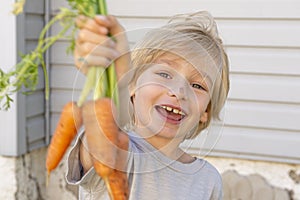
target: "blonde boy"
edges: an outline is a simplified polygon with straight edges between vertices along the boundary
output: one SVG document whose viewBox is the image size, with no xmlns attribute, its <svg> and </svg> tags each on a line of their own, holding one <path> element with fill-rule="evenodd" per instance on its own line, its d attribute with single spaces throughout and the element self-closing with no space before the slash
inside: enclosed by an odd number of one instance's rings
<svg viewBox="0 0 300 200">
<path fill-rule="evenodd" d="M 228 60 L 221 41 L 218 35 L 216 25 L 211 15 L 205 11 L 191 14 L 174 16 L 168 24 L 158 29 L 150 31 L 131 53 L 131 61 L 128 52 L 128 44 L 123 29 L 114 17 L 97 16 L 94 20 L 88 18 L 83 24 L 80 18 L 77 23 L 81 29 L 76 46 L 75 59 L 85 57 L 83 72 L 90 65 L 108 66 L 111 60 L 117 58 L 116 65 L 119 79 L 125 78 L 127 73 L 133 69 L 129 83 L 123 86 L 128 93 L 128 98 L 132 104 L 132 117 L 126 130 L 130 140 L 129 145 L 127 170 L 130 189 L 130 199 L 202 199 L 222 199 L 222 183 L 220 175 L 214 167 L 205 160 L 193 157 L 182 150 L 179 146 L 184 140 L 194 138 L 204 129 L 208 127 L 212 118 L 218 118 L 227 97 L 229 88 L 228 67 Z M 67 179 L 70 184 L 80 185 L 80 199 L 109 199 L 103 181 L 95 172 L 87 149 L 84 144 L 84 131 L 78 139 L 69 156 Z M 117 44 L 105 36 L 110 31 L 117 39 Z M 126 105 L 122 112 L 129 112 Z M 77 66 L 84 64 L 76 60 Z"/>
</svg>

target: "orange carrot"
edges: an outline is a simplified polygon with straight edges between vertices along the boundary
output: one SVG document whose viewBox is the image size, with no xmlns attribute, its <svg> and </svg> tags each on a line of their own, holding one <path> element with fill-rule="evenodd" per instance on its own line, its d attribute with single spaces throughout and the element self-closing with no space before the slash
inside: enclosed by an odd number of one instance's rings
<svg viewBox="0 0 300 200">
<path fill-rule="evenodd" d="M 102 98 L 95 101 L 89 101 L 84 104 L 82 108 L 83 121 L 84 125 L 88 148 L 94 162 L 94 166 L 96 171 L 102 178 L 106 178 L 112 171 L 115 165 L 115 161 L 117 150 L 116 146 L 118 133 L 118 128 L 113 118 L 113 113 L 112 101 L 108 98 Z"/>
<path fill-rule="evenodd" d="M 116 167 L 113 172 L 109 175 L 108 180 L 110 194 L 112 199 L 117 200 L 127 200 L 129 197 L 129 193 L 126 169 L 127 167 L 127 161 L 128 141 L 128 137 L 125 133 L 119 132 L 118 143 L 118 152 L 116 160 Z"/>
<path fill-rule="evenodd" d="M 127 178 L 127 174 L 124 172 L 114 169 L 112 173 L 109 175 L 108 180 L 109 188 L 109 192 L 111 199 L 116 200 L 126 200 L 129 198 L 128 185 Z"/>
<path fill-rule="evenodd" d="M 119 145 L 119 130 L 117 125 L 115 122 L 113 112 L 114 114 L 115 109 L 114 105 L 111 99 L 107 98 L 103 98 L 93 101 L 86 102 L 83 106 L 82 111 L 83 116 L 83 120 L 86 132 L 85 131 L 89 152 L 92 157 L 94 167 L 97 174 L 102 177 L 106 184 L 108 191 L 110 195 L 111 199 L 116 200 L 127 199 L 128 196 L 127 187 L 125 189 L 122 184 L 127 185 L 127 179 L 125 173 L 125 178 L 122 171 L 114 169 L 116 165 L 120 162 L 117 158 Z M 128 145 L 125 140 L 122 144 L 123 146 Z M 117 196 L 114 194 L 119 194 Z"/>
<path fill-rule="evenodd" d="M 54 169 L 55 169 L 61 160 L 67 149 L 70 144 L 76 135 L 78 130 L 81 126 L 82 125 L 81 110 L 76 104 L 75 102 L 70 102 L 65 105 L 63 109 L 58 123 L 55 131 L 51 140 L 51 142 L 48 148 L 48 151 L 46 161 L 46 166 L 48 175 Z"/>
</svg>

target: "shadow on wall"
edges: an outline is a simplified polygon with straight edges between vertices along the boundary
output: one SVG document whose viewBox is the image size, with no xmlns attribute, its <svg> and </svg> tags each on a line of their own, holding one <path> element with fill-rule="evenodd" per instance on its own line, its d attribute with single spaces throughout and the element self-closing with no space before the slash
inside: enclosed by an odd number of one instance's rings
<svg viewBox="0 0 300 200">
<path fill-rule="evenodd" d="M 223 200 L 292 200 L 291 196 L 291 192 L 283 189 L 274 187 L 269 184 L 262 176 L 255 174 L 247 176 L 243 176 L 232 170 L 228 170 L 222 174 L 223 182 L 223 186 L 224 196 Z"/>
</svg>

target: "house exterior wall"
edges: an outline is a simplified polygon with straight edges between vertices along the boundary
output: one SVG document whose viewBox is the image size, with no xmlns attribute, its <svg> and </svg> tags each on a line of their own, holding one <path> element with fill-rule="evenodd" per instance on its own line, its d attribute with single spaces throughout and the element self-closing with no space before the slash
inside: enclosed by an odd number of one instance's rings
<svg viewBox="0 0 300 200">
<path fill-rule="evenodd" d="M 230 71 L 231 87 L 228 100 L 223 111 L 223 120 L 218 127 L 209 131 L 193 142 L 188 142 L 190 152 L 201 156 L 209 154 L 215 156 L 242 158 L 266 161 L 273 161 L 291 163 L 300 163 L 300 150 L 297 146 L 300 142 L 300 124 L 297 119 L 300 119 L 300 40 L 298 36 L 300 32 L 300 14 L 297 10 L 300 6 L 299 1 L 291 0 L 287 1 L 281 0 L 273 2 L 269 7 L 269 1 L 241 1 L 233 0 L 224 2 L 220 0 L 210 1 L 200 0 L 192 0 L 188 2 L 177 0 L 173 0 L 171 6 L 169 1 L 130 0 L 124 1 L 111 0 L 108 4 L 108 11 L 117 16 L 126 29 L 130 43 L 132 47 L 149 29 L 157 27 L 167 22 L 170 16 L 180 13 L 193 12 L 201 10 L 209 10 L 217 21 L 218 27 L 230 60 Z M 51 75 L 52 79 L 51 112 L 52 130 L 54 128 L 63 105 L 68 101 L 77 98 L 84 82 L 84 78 L 73 66 L 73 58 L 62 52 L 67 48 L 68 41 L 59 41 L 51 50 Z M 66 5 L 66 1 L 52 1 L 52 13 L 61 6 Z M 66 72 L 71 76 L 65 77 Z"/>
<path fill-rule="evenodd" d="M 273 187 L 277 187 L 286 191 L 294 191 L 287 194 L 294 199 L 300 199 L 299 185 L 290 175 L 290 170 L 299 175 L 300 151 L 298 145 L 300 141 L 300 125 L 297 120 L 300 116 L 300 85 L 300 41 L 298 36 L 300 32 L 300 15 L 298 11 L 300 3 L 294 0 L 287 1 L 241 1 L 233 0 L 224 2 L 220 0 L 210 1 L 200 0 L 185 1 L 173 0 L 171 4 L 167 1 L 132 0 L 124 1 L 111 0 L 107 3 L 109 12 L 117 16 L 128 32 L 129 41 L 132 47 L 149 29 L 157 27 L 166 23 L 169 17 L 175 14 L 205 10 L 210 11 L 216 20 L 230 60 L 230 70 L 231 88 L 228 101 L 223 112 L 224 116 L 223 121 L 214 129 L 201 135 L 196 141 L 185 146 L 190 153 L 206 158 L 215 164 L 222 173 L 231 170 L 235 170 L 245 176 L 256 174 L 266 179 L 267 183 Z M 57 121 L 58 115 L 64 103 L 73 98 L 77 98 L 84 81 L 83 76 L 74 71 L 73 58 L 60 53 L 67 45 L 67 41 L 61 41 L 53 48 L 51 57 L 56 59 L 51 60 L 52 76 L 57 78 L 53 84 L 53 92 L 51 104 L 51 116 L 52 122 Z M 53 10 L 66 3 L 59 1 L 53 1 L 51 6 Z M 63 78 L 65 71 L 74 76 L 67 79 Z"/>
</svg>

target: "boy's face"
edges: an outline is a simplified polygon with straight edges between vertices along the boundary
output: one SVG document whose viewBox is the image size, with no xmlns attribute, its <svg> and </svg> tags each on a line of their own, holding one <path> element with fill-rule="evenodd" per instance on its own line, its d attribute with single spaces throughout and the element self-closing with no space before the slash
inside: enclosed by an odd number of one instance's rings
<svg viewBox="0 0 300 200">
<path fill-rule="evenodd" d="M 212 84 L 208 76 L 206 76 L 191 64 L 171 54 L 164 54 L 151 66 L 142 73 L 137 80 L 134 88 L 131 88 L 131 95 L 133 96 L 136 130 L 144 137 L 150 137 L 154 136 L 169 139 L 178 138 L 182 140 L 186 134 L 187 134 L 198 125 L 200 121 L 205 123 L 208 119 L 207 107 L 210 101 L 210 92 Z"/>
</svg>

